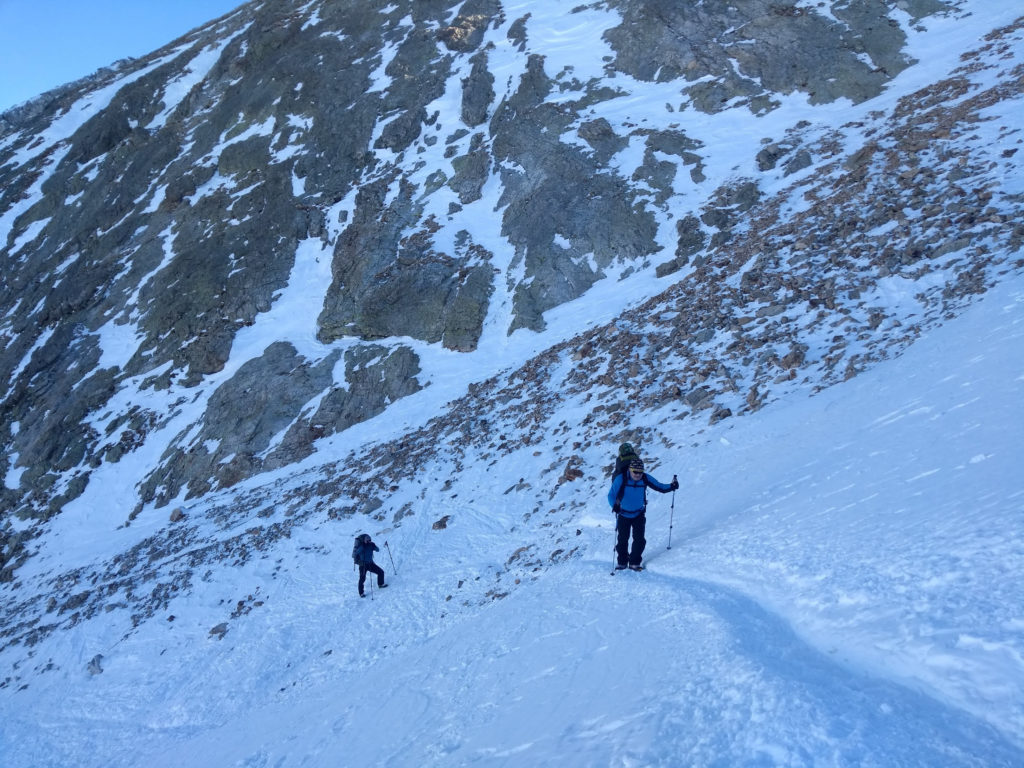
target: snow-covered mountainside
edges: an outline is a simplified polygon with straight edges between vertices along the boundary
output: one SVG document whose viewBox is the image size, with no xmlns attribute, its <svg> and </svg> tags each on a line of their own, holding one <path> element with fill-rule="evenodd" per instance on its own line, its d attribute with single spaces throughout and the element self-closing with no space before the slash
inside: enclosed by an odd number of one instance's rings
<svg viewBox="0 0 1024 768">
<path fill-rule="evenodd" d="M 50 611 L 56 630 L 4 651 L 8 682 L 0 693 L 0 745 L 9 766 L 655 766 L 1018 766 L 1024 756 L 1024 611 L 1024 482 L 1018 469 L 1024 371 L 1024 281 L 1017 278 L 991 290 L 961 317 L 933 331 L 901 356 L 810 398 L 795 398 L 707 427 L 686 419 L 667 430 L 677 445 L 648 447 L 656 478 L 678 473 L 683 484 L 675 497 L 651 495 L 645 572 L 610 575 L 613 527 L 600 478 L 559 483 L 566 438 L 554 435 L 501 459 L 476 454 L 455 472 L 441 460 L 393 496 L 409 509 L 402 520 L 333 517 L 329 505 L 296 524 L 276 501 L 303 492 L 307 477 L 281 478 L 272 495 L 253 493 L 249 513 L 194 524 L 194 536 L 162 551 L 143 551 L 116 563 L 135 578 L 110 573 L 75 585 L 78 594 L 107 594 L 109 606 L 86 619 L 85 601 Z M 380 542 L 389 588 L 360 601 L 348 556 L 352 535 L 366 529 Z M 82 562 L 103 562 L 113 543 L 94 517 L 64 530 L 52 549 Z M 560 412 L 568 424 L 588 417 L 583 403 Z M 138 614 L 139 597 L 161 602 L 150 620 Z M 638 422 L 655 428 L 663 419 L 637 410 Z M 585 457 L 596 464 L 606 452 L 594 447 Z M 274 529 L 288 535 L 265 544 Z"/>
<path fill-rule="evenodd" d="M 0 116 L 0 473 L 0 750 L 18 765 L 406 765 L 1016 765 L 1024 761 L 1023 483 L 1013 465 L 1022 435 L 1024 20 L 1011 6 L 973 1 L 680 3 L 633 0 L 593 2 L 252 2 L 141 60 L 124 61 Z M 605 497 L 614 449 L 625 439 L 639 446 L 656 478 L 682 481 L 675 497 L 652 495 L 648 572 L 609 577 L 612 522 Z M 390 544 L 379 556 L 395 588 L 359 602 L 347 550 L 361 529 Z"/>
</svg>

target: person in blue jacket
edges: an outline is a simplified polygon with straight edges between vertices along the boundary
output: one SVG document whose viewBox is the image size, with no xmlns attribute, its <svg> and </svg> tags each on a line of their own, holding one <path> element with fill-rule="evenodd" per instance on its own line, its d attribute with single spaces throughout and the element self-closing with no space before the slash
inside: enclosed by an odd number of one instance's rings
<svg viewBox="0 0 1024 768">
<path fill-rule="evenodd" d="M 631 461 L 628 470 L 614 476 L 608 495 L 608 501 L 616 517 L 617 544 L 616 542 L 617 570 L 628 568 L 638 571 L 642 570 L 642 557 L 646 542 L 645 538 L 646 514 L 646 489 L 651 488 L 662 493 L 676 490 L 679 486 L 678 481 L 674 475 L 671 484 L 664 484 L 645 472 L 643 461 L 637 458 Z M 632 549 L 629 548 L 629 541 L 632 533 Z"/>
<path fill-rule="evenodd" d="M 363 533 L 356 537 L 352 554 L 353 560 L 358 566 L 359 577 L 358 584 L 358 593 L 360 597 L 365 597 L 364 587 L 367 571 L 376 575 L 378 588 L 387 588 L 384 571 L 373 561 L 373 553 L 380 550 L 368 534 Z"/>
</svg>

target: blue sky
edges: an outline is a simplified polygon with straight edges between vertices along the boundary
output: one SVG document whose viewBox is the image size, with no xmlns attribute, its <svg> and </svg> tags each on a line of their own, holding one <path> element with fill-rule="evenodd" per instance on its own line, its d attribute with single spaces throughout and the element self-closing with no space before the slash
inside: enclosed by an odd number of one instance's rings
<svg viewBox="0 0 1024 768">
<path fill-rule="evenodd" d="M 242 4 L 245 0 L 88 0 L 0 0 L 0 112 L 59 85 L 73 81 L 119 59 L 146 54 Z"/>
</svg>

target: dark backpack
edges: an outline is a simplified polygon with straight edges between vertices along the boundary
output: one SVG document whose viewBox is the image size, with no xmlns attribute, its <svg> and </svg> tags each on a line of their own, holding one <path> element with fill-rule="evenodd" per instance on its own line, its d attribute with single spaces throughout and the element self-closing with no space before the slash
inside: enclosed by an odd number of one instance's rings
<svg viewBox="0 0 1024 768">
<path fill-rule="evenodd" d="M 614 469 L 611 476 L 614 477 L 627 471 L 631 461 L 639 457 L 631 444 L 627 442 L 620 445 L 617 456 Z"/>
<path fill-rule="evenodd" d="M 371 537 L 367 534 L 364 533 L 357 536 L 355 539 L 352 551 L 352 557 L 354 562 L 358 564 L 362 563 L 364 558 L 363 555 L 364 546 L 371 541 Z"/>
</svg>

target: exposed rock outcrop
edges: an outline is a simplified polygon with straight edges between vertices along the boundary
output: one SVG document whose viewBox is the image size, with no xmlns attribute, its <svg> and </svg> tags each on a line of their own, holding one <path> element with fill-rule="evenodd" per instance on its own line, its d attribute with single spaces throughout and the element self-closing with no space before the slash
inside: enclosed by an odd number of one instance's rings
<svg viewBox="0 0 1024 768">
<path fill-rule="evenodd" d="M 956 71 L 876 112 L 867 104 L 911 64 L 906 41 L 928 15 L 957 13 L 966 3 L 923 0 L 811 3 L 742 0 L 729 4 L 615 0 L 558 11 L 593 25 L 594 50 L 567 64 L 527 6 L 511 17 L 497 0 L 387 3 L 253 2 L 143 58 L 119 63 L 0 116 L 0 447 L 0 580 L 13 580 L 43 522 L 84 496 L 96 474 L 148 454 L 161 459 L 132 477 L 135 512 L 204 496 L 309 458 L 331 439 L 430 384 L 429 345 L 469 355 L 486 339 L 546 329 L 551 311 L 582 299 L 601 281 L 653 280 L 656 287 L 628 285 L 641 307 L 595 329 L 582 310 L 571 346 L 559 345 L 511 373 L 492 361 L 455 409 L 397 442 L 374 448 L 382 487 L 361 490 L 386 514 L 387 482 L 429 457 L 434 432 L 459 434 L 458 451 L 508 452 L 544 425 L 561 397 L 597 398 L 580 428 L 583 441 L 609 438 L 627 427 L 627 410 L 609 393 L 625 370 L 643 407 L 676 408 L 678 418 L 739 418 L 774 401 L 798 381 L 826 387 L 893 353 L 1018 265 L 1000 255 L 1021 249 L 1020 197 L 1000 184 L 1020 171 L 1012 127 L 999 124 L 985 144 L 973 132 L 990 106 L 1020 97 L 1020 75 L 1011 62 L 1020 24 L 997 30 Z M 912 321 L 870 298 L 880 279 L 923 281 Z M 103 575 L 145 571 L 142 552 L 188 542 L 192 513 Z M 838 102 L 864 105 L 855 124 L 806 119 Z M 355 478 L 338 469 L 340 490 L 315 488 L 347 514 Z M 739 128 L 727 162 L 713 156 L 716 126 Z M 71 616 L 104 596 L 59 587 Z M 242 539 L 215 544 L 194 557 L 244 556 Z M 766 136 L 755 115 L 792 115 Z M 655 370 L 636 351 L 641 346 L 667 363 Z"/>
</svg>

